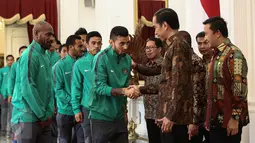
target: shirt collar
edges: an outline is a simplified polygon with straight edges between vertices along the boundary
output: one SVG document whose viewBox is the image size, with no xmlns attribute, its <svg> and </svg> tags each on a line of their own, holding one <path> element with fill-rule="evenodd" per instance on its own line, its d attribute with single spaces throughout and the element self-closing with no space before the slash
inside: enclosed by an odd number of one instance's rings
<svg viewBox="0 0 255 143">
<path fill-rule="evenodd" d="M 215 52 L 218 53 L 218 52 L 222 52 L 226 46 L 230 44 L 231 42 L 229 38 L 227 38 L 222 42 L 224 43 L 222 43 L 217 47 Z"/>
<path fill-rule="evenodd" d="M 39 43 L 33 40 L 31 44 L 33 46 L 31 47 L 35 47 L 32 49 L 40 53 L 45 54 L 45 49 L 43 49 Z"/>
</svg>

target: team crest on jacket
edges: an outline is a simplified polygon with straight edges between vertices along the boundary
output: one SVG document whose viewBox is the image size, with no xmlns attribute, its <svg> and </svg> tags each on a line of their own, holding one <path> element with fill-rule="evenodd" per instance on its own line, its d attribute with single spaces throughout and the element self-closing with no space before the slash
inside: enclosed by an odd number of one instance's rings
<svg viewBox="0 0 255 143">
<path fill-rule="evenodd" d="M 128 74 L 128 69 L 126 68 L 122 68 L 122 73 L 124 74 Z"/>
</svg>

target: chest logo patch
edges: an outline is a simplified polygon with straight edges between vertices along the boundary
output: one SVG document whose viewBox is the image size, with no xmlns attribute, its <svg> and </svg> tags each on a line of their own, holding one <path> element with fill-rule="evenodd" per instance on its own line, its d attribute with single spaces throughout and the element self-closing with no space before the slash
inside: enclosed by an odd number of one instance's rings
<svg viewBox="0 0 255 143">
<path fill-rule="evenodd" d="M 128 69 L 124 67 L 123 69 L 122 67 L 122 73 L 124 74 L 128 74 Z"/>
</svg>

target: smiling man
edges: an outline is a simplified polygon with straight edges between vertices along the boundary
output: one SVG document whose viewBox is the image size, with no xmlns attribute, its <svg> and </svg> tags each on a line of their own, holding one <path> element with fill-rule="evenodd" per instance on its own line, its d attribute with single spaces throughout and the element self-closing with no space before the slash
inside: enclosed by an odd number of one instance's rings
<svg viewBox="0 0 255 143">
<path fill-rule="evenodd" d="M 214 48 L 214 52 L 212 60 L 209 67 L 208 78 L 209 76 L 208 83 L 207 109 L 206 120 L 206 127 L 210 133 L 210 142 L 215 143 L 241 143 L 242 130 L 243 126 L 246 126 L 249 122 L 249 117 L 247 99 L 248 88 L 247 83 L 248 66 L 245 58 L 243 54 L 240 49 L 233 44 L 228 37 L 228 30 L 226 21 L 220 17 L 212 17 L 203 22 L 204 26 L 205 38 L 209 43 L 210 47 Z"/>
<path fill-rule="evenodd" d="M 182 36 L 178 36 L 178 30 L 180 26 L 177 13 L 173 10 L 169 8 L 162 8 L 155 13 L 153 17 L 153 23 L 155 30 L 155 35 L 161 39 L 161 40 L 166 42 L 166 52 L 162 64 L 162 71 L 160 67 L 152 68 L 144 67 L 140 65 L 133 63 L 132 67 L 141 73 L 150 76 L 160 74 L 158 71 L 161 71 L 162 76 L 162 80 L 159 86 L 159 99 L 157 109 L 157 122 L 160 126 L 163 133 L 162 136 L 162 142 L 166 143 L 170 141 L 174 141 L 171 143 L 185 143 L 189 141 L 188 130 L 187 125 L 194 123 L 193 116 L 193 111 L 191 110 L 193 106 L 192 74 L 192 55 L 193 53 L 189 45 Z"/>
</svg>

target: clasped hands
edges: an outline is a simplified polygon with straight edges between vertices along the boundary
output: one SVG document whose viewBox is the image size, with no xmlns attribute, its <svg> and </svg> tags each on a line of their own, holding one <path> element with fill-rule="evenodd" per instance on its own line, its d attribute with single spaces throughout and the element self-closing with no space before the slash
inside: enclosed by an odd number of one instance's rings
<svg viewBox="0 0 255 143">
<path fill-rule="evenodd" d="M 138 86 L 136 85 L 130 85 L 129 87 L 125 88 L 123 88 L 123 94 L 128 97 L 132 99 L 135 99 L 139 97 L 140 95 L 140 91 Z"/>
</svg>

